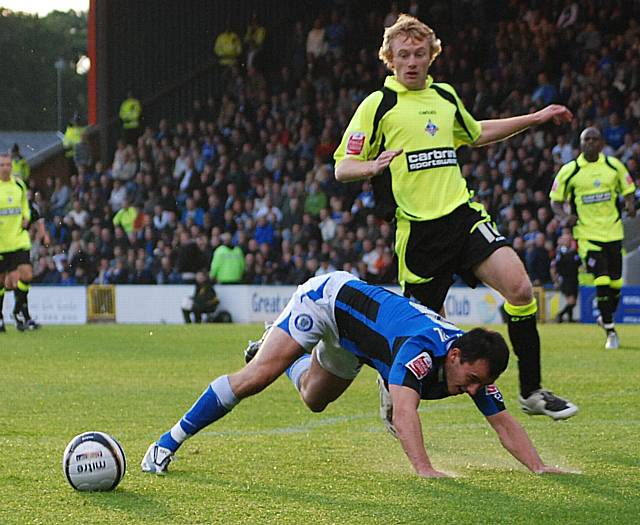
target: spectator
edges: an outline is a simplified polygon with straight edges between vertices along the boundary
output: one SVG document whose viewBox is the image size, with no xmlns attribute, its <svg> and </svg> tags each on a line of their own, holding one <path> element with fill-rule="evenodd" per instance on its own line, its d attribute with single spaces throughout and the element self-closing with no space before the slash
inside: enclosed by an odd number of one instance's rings
<svg viewBox="0 0 640 525">
<path fill-rule="evenodd" d="M 147 268 L 143 259 L 136 259 L 135 264 L 134 270 L 129 277 L 129 284 L 156 284 L 156 281 L 151 271 Z"/>
<path fill-rule="evenodd" d="M 76 166 L 74 159 L 76 146 L 81 140 L 82 134 L 84 133 L 85 127 L 80 125 L 78 116 L 74 115 L 67 125 L 64 135 L 63 142 L 63 146 L 68 167 L 71 174 L 77 173 Z"/>
<path fill-rule="evenodd" d="M 340 18 L 338 11 L 334 9 L 331 14 L 331 20 L 325 31 L 325 38 L 328 52 L 336 59 L 340 59 L 343 55 L 346 35 L 346 30 L 345 26 Z"/>
<path fill-rule="evenodd" d="M 609 123 L 604 129 L 602 134 L 605 141 L 613 150 L 619 149 L 624 143 L 624 139 L 629 130 L 624 123 L 622 123 L 618 114 L 614 112 L 609 118 Z"/>
<path fill-rule="evenodd" d="M 173 268 L 169 257 L 165 256 L 161 258 L 160 268 L 156 275 L 156 284 L 182 284 L 182 279 L 180 273 Z"/>
<path fill-rule="evenodd" d="M 538 86 L 532 95 L 532 101 L 540 106 L 545 106 L 557 101 L 558 95 L 557 91 L 554 85 L 550 83 L 546 73 L 543 72 L 538 74 Z"/>
<path fill-rule="evenodd" d="M 543 286 L 551 283 L 549 252 L 545 248 L 546 237 L 543 233 L 538 232 L 532 240 L 527 241 L 526 260 L 526 267 L 532 282 L 533 286 Z"/>
<path fill-rule="evenodd" d="M 244 46 L 246 53 L 246 63 L 248 68 L 253 67 L 265 41 L 266 35 L 266 29 L 259 21 L 256 10 L 251 14 L 251 19 L 247 27 L 244 38 Z"/>
<path fill-rule="evenodd" d="M 138 219 L 139 211 L 137 207 L 130 202 L 129 198 L 125 198 L 123 202 L 123 206 L 116 212 L 113 218 L 113 226 L 121 226 L 124 231 L 128 234 L 134 231 L 135 224 Z"/>
<path fill-rule="evenodd" d="M 187 224 L 192 223 L 200 227 L 204 226 L 204 220 L 205 214 L 203 209 L 196 206 L 196 201 L 192 198 L 186 198 L 186 206 L 182 214 L 181 221 L 183 224 Z"/>
<path fill-rule="evenodd" d="M 309 62 L 314 63 L 319 58 L 323 57 L 327 51 L 327 45 L 325 39 L 325 29 L 321 17 L 318 17 L 314 20 L 312 29 L 308 32 L 306 42 L 306 51 Z"/>
<path fill-rule="evenodd" d="M 228 232 L 221 235 L 222 244 L 216 248 L 214 252 L 209 273 L 210 278 L 215 282 L 223 284 L 241 283 L 245 267 L 244 255 L 242 251 L 238 246 L 232 247 L 231 242 L 231 236 Z"/>
<path fill-rule="evenodd" d="M 327 207 L 328 202 L 326 194 L 321 189 L 318 182 L 314 180 L 309 186 L 307 195 L 306 195 L 304 207 L 304 212 L 309 214 L 315 217 L 319 217 L 320 210 Z"/>
<path fill-rule="evenodd" d="M 397 20 L 400 14 L 398 4 L 398 2 L 393 1 L 395 2 L 391 2 L 390 12 L 385 16 L 383 24 L 385 28 L 394 25 Z"/>
<path fill-rule="evenodd" d="M 88 140 L 88 134 L 86 130 L 84 130 L 80 138 L 80 142 L 77 143 L 74 150 L 74 157 L 73 157 L 78 173 L 82 169 L 87 170 L 91 167 L 92 163 L 91 147 Z"/>
<path fill-rule="evenodd" d="M 230 28 L 228 28 L 217 36 L 215 43 L 214 51 L 218 59 L 218 63 L 224 67 L 229 67 L 235 65 L 242 52 L 242 43 L 238 35 Z"/>
<path fill-rule="evenodd" d="M 53 193 L 50 198 L 51 213 L 55 215 L 65 216 L 66 209 L 71 197 L 71 191 L 68 185 L 63 182 L 61 178 L 56 177 L 55 182 L 55 188 Z"/>
<path fill-rule="evenodd" d="M 275 232 L 273 223 L 267 220 L 266 216 L 263 215 L 257 219 L 256 223 L 255 234 L 255 238 L 258 244 L 263 244 L 273 245 L 275 238 Z"/>
<path fill-rule="evenodd" d="M 28 183 L 31 173 L 31 169 L 29 164 L 26 160 L 22 155 L 18 144 L 16 142 L 11 149 L 11 171 L 12 175 L 20 178 L 26 183 Z"/>
<path fill-rule="evenodd" d="M 566 143 L 566 138 L 564 134 L 558 135 L 556 146 L 555 144 L 552 150 L 552 154 L 555 162 L 559 164 L 564 164 L 571 161 L 574 158 L 573 149 L 570 144 Z"/>
<path fill-rule="evenodd" d="M 84 230 L 87 226 L 89 222 L 90 218 L 89 213 L 84 209 L 83 209 L 79 200 L 75 199 L 72 205 L 72 209 L 66 214 L 65 221 L 70 227 L 74 228 L 78 228 Z"/>
<path fill-rule="evenodd" d="M 142 107 L 140 101 L 134 97 L 132 92 L 129 91 L 125 100 L 121 103 L 119 111 L 119 116 L 122 123 L 122 136 L 124 141 L 128 144 L 135 145 L 135 144 L 140 133 L 140 122 L 142 111 Z"/>
<path fill-rule="evenodd" d="M 578 18 L 578 5 L 576 1 L 570 0 L 565 0 L 565 5 L 560 14 L 557 20 L 556 24 L 558 28 L 565 29 L 570 27 L 574 25 Z"/>
</svg>

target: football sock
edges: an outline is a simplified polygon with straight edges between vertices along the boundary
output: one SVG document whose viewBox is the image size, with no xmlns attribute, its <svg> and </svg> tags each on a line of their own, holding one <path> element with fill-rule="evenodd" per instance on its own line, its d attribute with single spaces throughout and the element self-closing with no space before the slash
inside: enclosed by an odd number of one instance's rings
<svg viewBox="0 0 640 525">
<path fill-rule="evenodd" d="M 610 285 L 600 285 L 596 284 L 596 298 L 598 307 L 606 330 L 612 323 L 613 321 L 613 315 L 612 302 L 610 296 Z"/>
<path fill-rule="evenodd" d="M 288 378 L 290 379 L 297 390 L 300 391 L 300 380 L 302 376 L 310 367 L 312 362 L 312 358 L 311 354 L 305 354 L 295 361 L 285 372 Z"/>
<path fill-rule="evenodd" d="M 15 301 L 14 312 L 21 312 L 24 316 L 25 320 L 29 320 L 30 318 L 28 307 L 28 293 L 30 288 L 29 284 L 19 280 L 16 288 L 14 292 Z"/>
<path fill-rule="evenodd" d="M 568 316 L 569 321 L 573 321 L 573 310 L 575 306 L 576 305 L 566 304 L 564 308 L 564 309 L 559 312 L 558 316 L 561 320 L 566 313 Z"/>
<path fill-rule="evenodd" d="M 569 321 L 572 322 L 573 320 L 573 313 L 575 306 L 573 303 L 572 305 L 568 305 L 564 308 L 567 312 Z"/>
<path fill-rule="evenodd" d="M 162 435 L 158 441 L 158 445 L 169 449 L 175 452 L 184 441 L 215 421 L 225 416 L 240 402 L 231 389 L 228 376 L 224 375 L 217 378 L 208 386 L 200 397 L 171 430 Z"/>
<path fill-rule="evenodd" d="M 623 278 L 617 279 L 612 279 L 610 285 L 610 296 L 612 316 L 615 317 L 615 313 L 619 304 L 620 299 L 621 295 L 621 290 L 623 283 Z"/>
<path fill-rule="evenodd" d="M 506 302 L 503 307 L 507 315 L 508 333 L 515 353 L 518 359 L 520 386 L 520 391 L 523 398 L 527 398 L 532 392 L 541 388 L 540 340 L 537 328 L 536 314 L 537 310 L 537 304 L 534 298 L 530 304 L 521 306 L 515 306 Z"/>
<path fill-rule="evenodd" d="M 5 290 L 4 286 L 0 286 L 0 317 L 2 317 L 3 307 L 4 298 L 5 294 Z"/>
</svg>

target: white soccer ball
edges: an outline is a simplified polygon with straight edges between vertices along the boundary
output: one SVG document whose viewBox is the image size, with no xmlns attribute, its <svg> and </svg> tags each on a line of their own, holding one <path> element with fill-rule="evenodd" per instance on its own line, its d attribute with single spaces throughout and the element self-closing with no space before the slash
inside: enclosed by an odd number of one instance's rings
<svg viewBox="0 0 640 525">
<path fill-rule="evenodd" d="M 64 452 L 62 465 L 64 474 L 73 488 L 80 491 L 106 491 L 113 490 L 120 482 L 126 472 L 126 461 L 124 452 L 121 446 L 114 438 L 103 432 L 92 431 L 80 434 L 74 437 L 67 446 Z"/>
</svg>

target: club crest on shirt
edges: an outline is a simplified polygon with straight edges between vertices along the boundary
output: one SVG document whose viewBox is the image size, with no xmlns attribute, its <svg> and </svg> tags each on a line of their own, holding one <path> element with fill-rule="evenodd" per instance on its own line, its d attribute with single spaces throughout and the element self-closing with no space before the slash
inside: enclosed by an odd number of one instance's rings
<svg viewBox="0 0 640 525">
<path fill-rule="evenodd" d="M 300 314 L 295 318 L 294 323 L 295 326 L 299 331 L 306 332 L 310 331 L 313 325 L 313 321 L 311 317 L 307 314 Z"/>
<path fill-rule="evenodd" d="M 347 142 L 346 153 L 348 155 L 358 155 L 361 153 L 364 146 L 365 138 L 365 134 L 361 132 L 354 132 L 350 134 Z"/>
<path fill-rule="evenodd" d="M 13 197 L 9 196 L 7 197 L 7 201 L 10 205 L 13 201 Z"/>
<path fill-rule="evenodd" d="M 418 380 L 420 380 L 427 376 L 430 371 L 432 367 L 432 360 L 430 356 L 427 352 L 423 352 L 405 364 L 406 368 L 410 370 Z"/>
<path fill-rule="evenodd" d="M 436 136 L 435 135 L 439 129 L 438 126 L 429 119 L 427 124 L 426 124 L 424 130 L 432 136 Z"/>
<path fill-rule="evenodd" d="M 594 181 L 594 185 L 597 189 L 598 188 L 601 186 L 601 181 L 599 179 L 595 179 Z"/>
</svg>

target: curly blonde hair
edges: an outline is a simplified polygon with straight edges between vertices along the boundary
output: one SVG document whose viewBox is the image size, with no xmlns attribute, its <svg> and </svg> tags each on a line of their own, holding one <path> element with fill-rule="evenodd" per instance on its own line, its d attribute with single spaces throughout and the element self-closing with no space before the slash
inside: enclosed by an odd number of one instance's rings
<svg viewBox="0 0 640 525">
<path fill-rule="evenodd" d="M 378 56 L 389 69 L 393 71 L 393 52 L 391 47 L 391 43 L 395 37 L 402 36 L 418 40 L 427 40 L 430 52 L 430 65 L 440 53 L 442 49 L 440 40 L 436 37 L 435 33 L 431 28 L 414 17 L 406 14 L 400 14 L 397 20 L 393 25 L 385 28 L 382 45 L 379 50 Z"/>
</svg>

